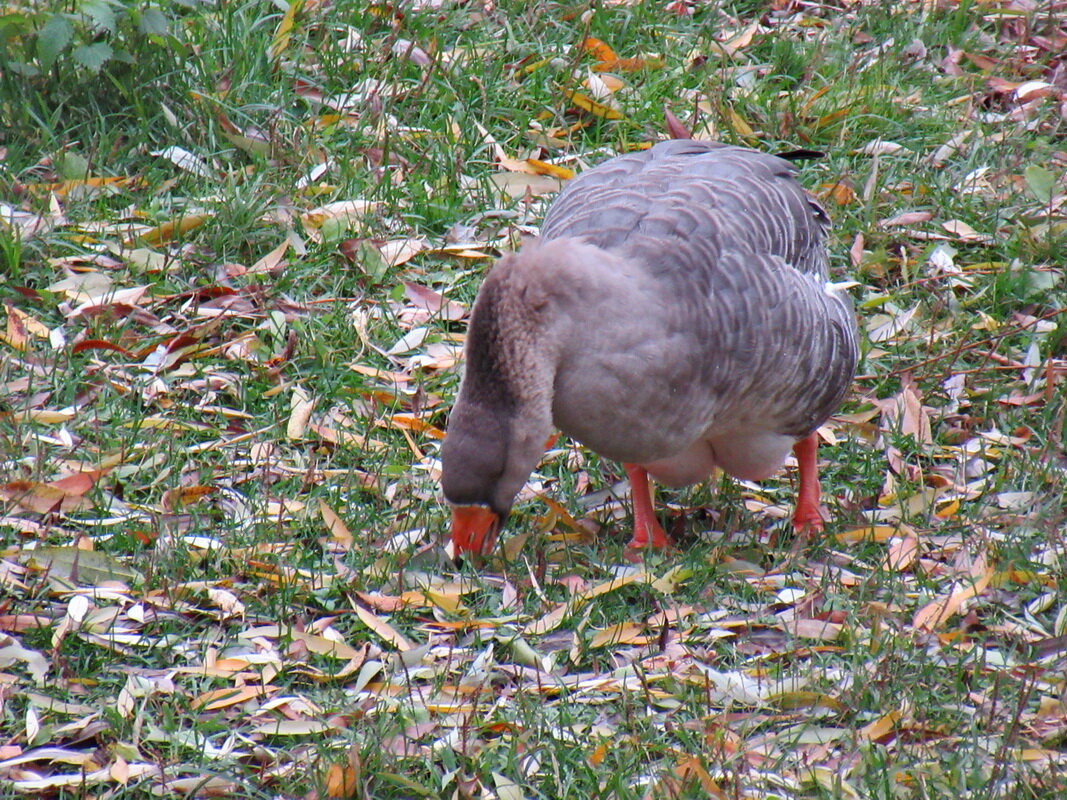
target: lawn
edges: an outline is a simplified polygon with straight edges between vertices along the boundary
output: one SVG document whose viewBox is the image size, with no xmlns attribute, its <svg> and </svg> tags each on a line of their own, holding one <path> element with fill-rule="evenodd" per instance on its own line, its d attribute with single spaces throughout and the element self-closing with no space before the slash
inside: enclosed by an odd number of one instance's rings
<svg viewBox="0 0 1067 800">
<path fill-rule="evenodd" d="M 1048 798 L 1067 797 L 1067 156 L 1067 7 L 1063 0 L 520 2 L 144 2 L 42 2 L 0 4 L 0 797 L 81 798 Z M 495 554 L 482 565 L 455 564 L 446 553 L 448 510 L 438 492 L 439 447 L 457 385 L 469 306 L 491 261 L 533 233 L 562 181 L 604 159 L 667 138 L 666 108 L 695 136 L 779 152 L 805 148 L 825 155 L 798 163 L 800 179 L 834 218 L 832 277 L 851 282 L 863 343 L 858 377 L 843 407 L 821 430 L 826 532 L 795 548 L 789 524 L 795 468 L 757 485 L 725 478 L 685 491 L 659 491 L 661 515 L 678 546 L 633 565 L 624 558 L 629 512 L 623 469 L 563 438 L 553 444 L 523 492 Z"/>
</svg>

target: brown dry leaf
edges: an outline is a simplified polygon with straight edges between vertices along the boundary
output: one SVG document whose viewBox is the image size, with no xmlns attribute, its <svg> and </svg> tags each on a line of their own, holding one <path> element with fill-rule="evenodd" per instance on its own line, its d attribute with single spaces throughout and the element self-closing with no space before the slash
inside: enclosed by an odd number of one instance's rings
<svg viewBox="0 0 1067 800">
<path fill-rule="evenodd" d="M 901 572 L 911 567 L 917 559 L 919 554 L 919 541 L 914 532 L 910 530 L 903 538 L 894 538 L 891 542 L 882 564 L 883 568 L 890 572 Z"/>
<path fill-rule="evenodd" d="M 507 154 L 505 150 L 491 134 L 481 124 L 476 122 L 476 126 L 482 136 L 484 141 L 489 145 L 493 152 L 497 163 L 505 170 L 509 172 L 527 173 L 532 174 L 534 173 L 525 160 L 513 158 Z"/>
<path fill-rule="evenodd" d="M 462 319 L 469 313 L 469 309 L 461 303 L 445 299 L 443 295 L 431 289 L 409 281 L 404 281 L 405 295 L 417 308 L 423 309 L 443 320 L 454 321 Z"/>
<path fill-rule="evenodd" d="M 413 646 L 408 640 L 385 621 L 367 609 L 354 602 L 353 607 L 360 620 L 372 631 L 385 641 L 402 651 L 410 650 Z"/>
<path fill-rule="evenodd" d="M 866 325 L 869 341 L 877 343 L 891 341 L 907 331 L 914 325 L 914 319 L 919 309 L 918 304 L 912 308 L 904 311 L 887 306 L 884 313 L 870 315 L 867 319 Z"/>
<path fill-rule="evenodd" d="M 87 298 L 67 314 L 68 319 L 75 319 L 100 314 L 106 310 L 118 315 L 124 315 L 133 311 L 140 303 L 148 291 L 148 286 L 134 286 L 126 289 L 116 290 L 108 289 L 101 293 L 92 295 Z"/>
<path fill-rule="evenodd" d="M 853 187 L 849 183 L 837 182 L 820 184 L 815 193 L 820 199 L 829 200 L 840 206 L 844 206 L 852 204 L 858 201 L 858 198 Z"/>
<path fill-rule="evenodd" d="M 956 588 L 949 594 L 927 604 L 916 613 L 911 623 L 915 628 L 931 631 L 941 626 L 953 616 L 958 613 L 965 602 L 980 595 L 986 589 L 993 575 L 993 569 L 987 562 L 984 554 L 979 554 L 974 560 L 971 566 L 969 580 L 966 585 Z"/>
<path fill-rule="evenodd" d="M 739 51 L 750 45 L 754 37 L 760 30 L 760 22 L 756 20 L 724 42 L 712 41 L 709 48 L 710 52 L 715 53 L 724 58 L 731 58 Z"/>
<path fill-rule="evenodd" d="M 320 514 L 329 532 L 332 541 L 347 550 L 351 549 L 354 543 L 354 539 L 350 530 L 342 519 L 325 501 L 320 499 L 319 504 Z"/>
<path fill-rule="evenodd" d="M 83 496 L 90 487 L 81 486 L 82 480 L 72 491 L 54 483 L 43 483 L 32 481 L 19 480 L 0 485 L 0 499 L 13 503 L 26 510 L 41 514 L 56 513 L 68 513 L 90 509 L 94 505 Z"/>
<path fill-rule="evenodd" d="M 962 241 L 972 242 L 976 242 L 984 244 L 991 244 L 995 241 L 992 237 L 978 232 L 972 227 L 966 223 L 960 220 L 950 220 L 940 224 L 946 231 Z"/>
<path fill-rule="evenodd" d="M 339 444 L 361 449 L 370 449 L 376 451 L 382 451 L 389 449 L 387 445 L 379 440 L 372 438 L 351 430 L 331 427 L 314 423 L 309 423 L 306 428 L 324 440 L 333 444 Z"/>
<path fill-rule="evenodd" d="M 805 618 L 798 618 L 790 620 L 783 620 L 782 628 L 795 637 L 826 641 L 832 641 L 839 638 L 844 628 L 842 624 L 819 619 Z"/>
<path fill-rule="evenodd" d="M 906 380 L 902 389 L 883 409 L 881 426 L 883 430 L 889 430 L 912 437 L 920 445 L 933 445 L 932 428 L 929 411 L 922 403 L 922 399 L 914 381 Z"/>
<path fill-rule="evenodd" d="M 308 394 L 302 387 L 296 386 L 293 390 L 290 403 L 290 415 L 287 422 L 286 433 L 287 438 L 291 440 L 298 440 L 303 438 L 308 427 L 311 415 L 317 401 Z"/>
<path fill-rule="evenodd" d="M 915 212 L 905 212 L 891 218 L 887 218 L 879 221 L 877 224 L 883 227 L 906 226 L 928 221 L 933 219 L 933 213 L 924 211 L 919 211 Z"/>
<path fill-rule="evenodd" d="M 489 178 L 496 187 L 513 198 L 522 198 L 526 196 L 541 196 L 555 193 L 561 190 L 563 183 L 560 179 L 552 176 L 529 173 L 525 174 L 518 172 L 503 172 L 490 175 Z M 479 258 L 492 257 L 484 252 L 467 248 L 455 248 L 450 254 L 464 257 Z"/>
<path fill-rule="evenodd" d="M 631 645 L 644 645 L 656 639 L 656 634 L 649 634 L 643 624 L 631 622 L 624 622 L 596 631 L 587 643 L 589 648 L 597 648 L 622 644 Z"/>
<path fill-rule="evenodd" d="M 251 266 L 247 268 L 246 273 L 253 274 L 273 273 L 277 271 L 285 265 L 284 257 L 291 243 L 288 236 L 276 247 L 258 260 Z"/>
<path fill-rule="evenodd" d="M 230 687 L 211 690 L 196 697 L 190 703 L 190 708 L 208 711 L 221 709 L 278 692 L 280 688 L 269 685 L 248 685 L 241 687 Z"/>
<path fill-rule="evenodd" d="M 371 240 L 371 244 L 377 248 L 384 264 L 390 267 L 395 267 L 405 264 L 428 247 L 426 241 L 420 237 L 410 237 L 408 238 L 382 241 L 376 240 Z"/>
</svg>

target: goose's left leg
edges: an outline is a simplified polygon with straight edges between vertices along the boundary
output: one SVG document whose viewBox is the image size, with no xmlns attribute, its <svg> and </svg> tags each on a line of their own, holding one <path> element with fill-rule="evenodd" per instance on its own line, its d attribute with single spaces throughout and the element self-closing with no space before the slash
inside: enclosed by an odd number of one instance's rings
<svg viewBox="0 0 1067 800">
<path fill-rule="evenodd" d="M 817 465 L 818 435 L 814 432 L 793 444 L 793 451 L 798 463 L 798 483 L 797 500 L 793 517 L 793 526 L 796 531 L 803 534 L 823 530 L 824 524 L 820 509 L 820 486 Z"/>
<path fill-rule="evenodd" d="M 656 518 L 647 471 L 639 465 L 626 463 L 624 467 L 630 482 L 633 508 L 634 528 L 633 536 L 627 547 L 631 549 L 639 549 L 647 547 L 663 549 L 669 546 L 670 542 Z"/>
</svg>

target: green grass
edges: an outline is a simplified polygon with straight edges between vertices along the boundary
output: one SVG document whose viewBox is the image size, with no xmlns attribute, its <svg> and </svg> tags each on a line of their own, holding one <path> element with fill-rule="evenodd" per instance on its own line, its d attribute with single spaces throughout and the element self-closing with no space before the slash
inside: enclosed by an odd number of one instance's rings
<svg viewBox="0 0 1067 800">
<path fill-rule="evenodd" d="M 283 27 L 284 4 L 55 4 L 5 8 L 0 23 L 0 261 L 0 795 L 135 798 L 163 795 L 282 797 L 1058 798 L 1065 792 L 1065 554 L 1064 371 L 1067 360 L 1064 90 L 1054 85 L 1020 98 L 1017 84 L 1052 80 L 1063 5 L 1044 1 L 1028 12 L 984 2 L 795 4 L 710 2 L 678 16 L 659 3 L 378 5 L 345 1 L 303 8 Z M 834 278 L 854 278 L 865 351 L 855 388 L 821 451 L 828 530 L 792 558 L 781 512 L 793 502 L 790 471 L 756 486 L 730 481 L 659 495 L 680 552 L 650 557 L 635 582 L 606 589 L 609 580 L 635 573 L 621 558 L 628 520 L 607 490 L 621 487 L 622 469 L 562 439 L 538 470 L 544 492 L 583 524 L 580 536 L 537 499 L 516 507 L 498 559 L 457 569 L 442 553 L 448 515 L 436 488 L 437 439 L 397 413 L 443 429 L 459 377 L 447 358 L 466 322 L 422 311 L 404 294 L 407 281 L 469 305 L 493 256 L 536 228 L 550 197 L 502 195 L 494 182 L 508 176 L 483 128 L 513 160 L 531 156 L 579 168 L 664 137 L 664 105 L 702 135 L 772 151 L 809 147 L 827 156 L 801 166 L 801 180 L 827 203 L 834 222 Z M 581 113 L 570 99 L 594 62 L 578 45 L 590 35 L 647 67 L 619 75 L 618 120 Z M 915 615 L 977 579 L 978 593 L 928 631 Z M 924 440 L 891 416 L 912 386 L 931 428 Z M 307 213 L 330 202 L 371 202 L 365 213 L 320 224 Z M 393 266 L 377 247 L 417 239 L 425 249 Z M 176 146 L 199 159 L 204 175 L 158 154 Z M 427 333 L 408 353 L 387 352 L 415 327 Z M 250 270 L 288 238 L 281 260 Z M 458 242 L 482 254 L 468 259 L 445 247 Z"/>
</svg>

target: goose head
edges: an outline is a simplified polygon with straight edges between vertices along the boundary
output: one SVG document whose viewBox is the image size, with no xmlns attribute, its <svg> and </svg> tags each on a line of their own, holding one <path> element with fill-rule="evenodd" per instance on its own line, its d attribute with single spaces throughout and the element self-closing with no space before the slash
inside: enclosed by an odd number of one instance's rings
<svg viewBox="0 0 1067 800">
<path fill-rule="evenodd" d="M 559 241 L 548 243 L 534 242 L 497 262 L 482 285 L 474 305 L 466 339 L 464 374 L 441 451 L 443 494 L 453 508 L 451 533 L 455 555 L 487 553 L 492 547 L 516 496 L 544 453 L 544 443 L 552 431 L 553 384 L 561 350 L 571 324 L 568 297 L 573 296 L 574 280 L 570 269 L 585 247 L 580 243 Z"/>
</svg>

